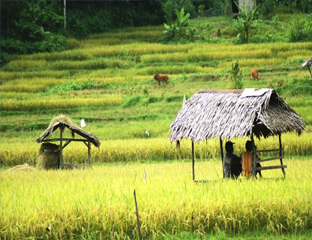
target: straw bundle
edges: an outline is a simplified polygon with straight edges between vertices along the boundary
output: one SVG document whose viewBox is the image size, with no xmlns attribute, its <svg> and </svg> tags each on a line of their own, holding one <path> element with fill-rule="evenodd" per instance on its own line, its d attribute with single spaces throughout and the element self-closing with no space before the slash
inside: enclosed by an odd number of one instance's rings
<svg viewBox="0 0 312 240">
<path fill-rule="evenodd" d="M 36 169 L 28 164 L 26 162 L 25 164 L 19 165 L 16 166 L 7 170 L 7 172 L 23 171 L 35 171 Z"/>
<path fill-rule="evenodd" d="M 37 159 L 37 167 L 40 169 L 48 170 L 51 169 L 56 169 L 58 168 L 59 160 L 59 146 L 51 143 L 43 143 L 40 148 L 39 153 L 39 155 Z"/>
</svg>

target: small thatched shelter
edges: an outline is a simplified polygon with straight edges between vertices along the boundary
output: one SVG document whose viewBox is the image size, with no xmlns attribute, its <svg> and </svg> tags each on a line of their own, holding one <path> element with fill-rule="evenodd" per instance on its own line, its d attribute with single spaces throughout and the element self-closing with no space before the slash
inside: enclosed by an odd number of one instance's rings
<svg viewBox="0 0 312 240">
<path fill-rule="evenodd" d="M 88 133 L 83 130 L 74 122 L 68 117 L 63 115 L 61 115 L 51 120 L 49 127 L 46 129 L 36 141 L 40 143 L 60 142 L 58 152 L 59 153 L 58 164 L 57 168 L 63 168 L 63 150 L 69 143 L 74 142 L 83 142 L 87 146 L 88 150 L 88 161 L 91 166 L 91 142 L 95 146 L 99 148 L 100 146 L 100 142 L 94 134 Z M 65 128 L 69 129 L 72 134 L 72 138 L 65 138 L 63 135 Z M 60 138 L 50 138 L 53 132 L 59 128 L 60 130 Z M 79 138 L 75 138 L 75 134 L 79 135 Z"/>
<path fill-rule="evenodd" d="M 306 128 L 299 115 L 287 105 L 285 101 L 272 89 L 247 89 L 243 90 L 202 90 L 198 92 L 185 102 L 184 106 L 179 112 L 175 119 L 170 126 L 171 132 L 170 141 L 179 143 L 184 138 L 188 138 L 192 141 L 193 169 L 193 180 L 195 180 L 194 165 L 194 142 L 198 142 L 210 138 L 220 138 L 221 156 L 223 159 L 223 149 L 222 141 L 225 139 L 231 139 L 237 137 L 245 137 L 249 136 L 254 143 L 253 136 L 266 138 L 270 136 L 278 135 L 280 148 L 275 150 L 279 152 L 279 157 L 274 159 L 280 159 L 281 165 L 277 166 L 264 167 L 261 169 L 256 168 L 256 159 L 254 156 L 253 171 L 255 177 L 255 170 L 261 170 L 281 168 L 285 177 L 285 170 L 286 166 L 282 162 L 283 154 L 281 139 L 281 133 L 296 131 L 299 135 Z M 254 149 L 254 155 L 256 155 L 256 149 Z M 265 151 L 274 151 L 272 150 L 262 150 Z M 274 160 L 268 159 L 263 161 Z"/>
</svg>

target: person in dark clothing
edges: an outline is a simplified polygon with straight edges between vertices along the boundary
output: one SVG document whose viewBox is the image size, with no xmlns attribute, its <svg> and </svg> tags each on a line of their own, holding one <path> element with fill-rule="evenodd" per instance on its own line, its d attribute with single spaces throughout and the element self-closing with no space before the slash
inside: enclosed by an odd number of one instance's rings
<svg viewBox="0 0 312 240">
<path fill-rule="evenodd" d="M 242 170 L 241 159 L 237 155 L 233 154 L 234 150 L 233 145 L 234 143 L 230 141 L 228 141 L 225 146 L 226 152 L 226 153 L 224 156 L 223 161 L 224 177 L 227 178 L 231 177 L 232 178 L 236 179 L 240 175 Z"/>
</svg>

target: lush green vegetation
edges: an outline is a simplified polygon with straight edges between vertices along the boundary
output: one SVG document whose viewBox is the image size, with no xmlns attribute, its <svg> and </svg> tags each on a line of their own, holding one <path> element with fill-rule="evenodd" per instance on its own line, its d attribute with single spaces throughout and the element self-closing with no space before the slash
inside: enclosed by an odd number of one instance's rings
<svg viewBox="0 0 312 240">
<path fill-rule="evenodd" d="M 213 89 L 232 88 L 232 65 L 237 62 L 240 72 L 239 78 L 241 87 L 268 87 L 275 88 L 287 102 L 293 108 L 303 117 L 307 130 L 299 139 L 293 134 L 283 135 L 286 153 L 290 155 L 310 155 L 312 147 L 310 134 L 312 120 L 310 114 L 312 88 L 308 70 L 300 68 L 300 64 L 309 57 L 312 49 L 312 42 L 288 43 L 271 43 L 240 45 L 233 44 L 230 35 L 225 35 L 231 27 L 231 21 L 223 17 L 190 21 L 190 26 L 196 26 L 203 31 L 205 25 L 207 39 L 218 39 L 219 43 L 208 44 L 204 43 L 195 43 L 168 45 L 155 42 L 162 34 L 163 27 L 144 27 L 93 35 L 88 39 L 79 41 L 73 39 L 68 42 L 72 49 L 61 52 L 14 56 L 13 60 L 1 69 L 1 138 L 0 162 L 2 166 L 11 166 L 27 162 L 34 166 L 39 147 L 35 142 L 54 116 L 62 113 L 67 115 L 79 123 L 83 117 L 87 123 L 86 130 L 95 134 L 102 142 L 100 150 L 94 150 L 95 162 L 113 162 L 120 161 L 172 159 L 190 157 L 189 145 L 188 141 L 179 153 L 169 141 L 169 126 L 182 105 L 183 96 L 189 97 L 201 89 Z M 69 163 L 82 163 L 85 158 L 85 150 L 77 146 L 69 146 L 64 153 Z M 204 159 L 220 155 L 215 140 L 210 140 L 212 147 L 199 144 L 198 158 Z M 167 73 L 170 77 L 168 86 L 158 86 L 156 81 L 152 79 L 155 73 Z M 256 81 L 250 78 L 250 68 L 257 68 L 260 73 L 260 80 Z M 208 31 L 212 32 L 221 26 L 225 33 L 219 38 L 210 35 Z M 270 31 L 276 27 L 276 23 L 264 22 L 258 26 L 266 27 Z M 251 33 L 255 38 L 263 34 L 261 30 L 254 29 Z M 259 143 L 264 148 L 273 142 L 264 140 Z M 238 140 L 238 149 L 243 150 L 243 140 Z M 288 35 L 286 29 L 278 35 L 284 38 Z M 279 26 L 288 23 L 280 21 Z M 147 129 L 150 135 L 144 135 Z M 284 14 L 279 17 L 284 20 Z"/>
<path fill-rule="evenodd" d="M 0 65 L 6 64 L 10 59 L 9 54 L 23 54 L 28 53 L 60 51 L 68 48 L 66 37 L 72 37 L 85 38 L 92 34 L 106 32 L 113 29 L 135 26 L 157 25 L 165 23 L 171 26 L 179 17 L 176 13 L 184 9 L 186 14 L 194 19 L 200 16 L 231 16 L 235 11 L 230 0 L 182 0 L 128 1 L 85 1 L 43 0 L 34 1 L 30 0 L 20 1 L 18 5 L 13 1 L 5 0 L 0 2 L 1 16 L 1 53 Z M 272 19 L 276 20 L 276 13 L 303 13 L 307 14 L 311 13 L 311 0 L 298 0 L 294 1 L 284 0 L 266 0 L 261 2 L 258 13 L 255 18 L 271 20 Z M 304 21 L 294 21 L 294 25 L 291 37 L 291 41 L 306 41 L 311 40 L 312 36 L 311 24 Z M 189 28 L 185 33 L 181 28 L 178 31 L 179 38 L 168 35 L 163 41 L 183 39 L 189 41 L 198 40 L 194 34 L 196 29 Z M 238 41 L 243 42 L 244 31 L 241 27 L 244 22 L 248 24 L 249 20 L 239 17 L 237 26 L 238 34 Z M 266 41 L 271 36 L 265 36 Z M 241 9 L 241 16 L 243 16 L 243 9 Z"/>
<path fill-rule="evenodd" d="M 301 69 L 300 64 L 311 56 L 312 42 L 289 42 L 289 21 L 294 18 L 310 21 L 311 15 L 276 15 L 275 21 L 259 20 L 250 32 L 250 44 L 237 45 L 235 28 L 232 20 L 226 17 L 202 18 L 191 20 L 188 26 L 195 28 L 198 41 L 178 44 L 163 44 L 158 41 L 164 31 L 164 26 L 129 28 L 93 35 L 83 40 L 69 39 L 68 44 L 70 49 L 59 52 L 24 55 L 12 55 L 10 62 L 1 68 L 0 75 L 1 82 L 0 167 L 6 168 L 25 163 L 35 166 L 39 148 L 35 141 L 48 126 L 51 119 L 61 113 L 67 115 L 78 123 L 83 117 L 87 124 L 86 131 L 94 133 L 102 142 L 101 149 L 92 149 L 92 162 L 97 163 L 114 163 L 88 170 L 63 171 L 7 172 L 1 169 L 0 235 L 5 239 L 31 237 L 57 239 L 72 238 L 91 239 L 95 237 L 132 239 L 137 236 L 133 200 L 133 189 L 137 190 L 143 235 L 147 237 L 163 239 L 167 234 L 174 239 L 180 235 L 192 238 L 204 239 L 207 232 L 221 238 L 241 236 L 249 231 L 266 234 L 291 234 L 288 236 L 310 237 L 311 215 L 309 170 L 312 151 L 311 123 L 312 86 L 308 69 Z M 181 152 L 169 141 L 169 126 L 181 108 L 184 95 L 188 98 L 201 89 L 221 89 L 233 87 L 230 78 L 232 66 L 238 62 L 242 87 L 273 87 L 303 119 L 307 129 L 299 138 L 295 133 L 283 134 L 282 138 L 286 156 L 304 156 L 305 160 L 286 158 L 286 181 L 272 181 L 265 179 L 258 181 L 230 181 L 199 185 L 191 183 L 191 167 L 187 160 L 191 157 L 190 143 L 187 139 L 181 142 Z M 221 161 L 206 161 L 220 156 L 218 139 L 211 139 L 196 146 L 197 170 L 198 178 L 221 178 Z M 64 163 L 82 163 L 88 158 L 85 145 L 71 144 L 64 151 Z M 257 140 L 258 150 L 278 145 L 278 139 L 272 138 Z M 167 73 L 170 78 L 167 86 L 157 84 L 152 75 L 157 73 Z M 243 152 L 245 139 L 235 139 L 235 153 Z M 251 67 L 259 69 L 259 82 L 250 78 Z M 282 176 L 282 171 L 263 172 L 266 178 Z M 148 164 L 119 164 L 116 162 L 133 162 L 137 161 L 153 161 Z M 141 183 L 144 169 L 147 174 L 147 184 Z M 53 230 L 48 234 L 45 229 L 49 223 Z M 221 36 L 214 35 L 221 29 Z M 162 163 L 167 160 L 174 160 L 169 163 Z M 247 208 L 238 208 L 243 205 Z"/>
</svg>

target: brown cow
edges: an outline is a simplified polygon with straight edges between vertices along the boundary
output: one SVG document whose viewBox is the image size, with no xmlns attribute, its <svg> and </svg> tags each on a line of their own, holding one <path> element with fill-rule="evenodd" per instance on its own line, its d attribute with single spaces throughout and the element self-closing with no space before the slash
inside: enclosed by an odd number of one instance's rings
<svg viewBox="0 0 312 240">
<path fill-rule="evenodd" d="M 251 71 L 251 75 L 253 79 L 258 80 L 259 80 L 259 76 L 258 71 L 257 69 L 252 69 Z"/>
<path fill-rule="evenodd" d="M 160 82 L 162 82 L 166 84 L 167 86 L 168 82 L 169 76 L 164 74 L 156 74 L 155 76 L 154 74 L 154 79 L 159 82 L 158 83 L 160 86 Z"/>
</svg>

